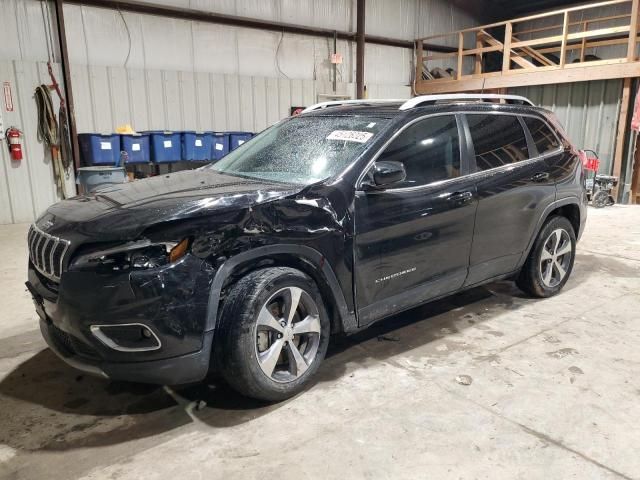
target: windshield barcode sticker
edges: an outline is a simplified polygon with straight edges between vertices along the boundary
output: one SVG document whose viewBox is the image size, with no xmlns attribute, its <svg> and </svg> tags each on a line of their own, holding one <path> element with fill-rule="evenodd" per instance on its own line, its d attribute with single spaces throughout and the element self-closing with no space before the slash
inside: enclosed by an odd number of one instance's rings
<svg viewBox="0 0 640 480">
<path fill-rule="evenodd" d="M 364 143 L 368 141 L 374 134 L 370 132 L 356 131 L 352 131 L 336 130 L 326 137 L 329 140 L 351 141 L 353 142 Z"/>
</svg>

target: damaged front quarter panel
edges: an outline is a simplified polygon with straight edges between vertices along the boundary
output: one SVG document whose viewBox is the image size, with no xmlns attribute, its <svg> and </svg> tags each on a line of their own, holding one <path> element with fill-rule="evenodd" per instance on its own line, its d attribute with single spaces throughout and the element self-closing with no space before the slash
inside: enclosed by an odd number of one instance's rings
<svg viewBox="0 0 640 480">
<path fill-rule="evenodd" d="M 205 328 L 205 323 L 208 294 L 215 269 L 206 261 L 191 255 L 187 255 L 175 263 L 147 270 L 135 270 L 130 273 L 130 280 L 131 288 L 136 298 L 142 301 L 146 307 L 142 315 L 146 318 L 164 334 L 174 337 L 182 341 L 191 337 L 199 339 Z"/>
</svg>

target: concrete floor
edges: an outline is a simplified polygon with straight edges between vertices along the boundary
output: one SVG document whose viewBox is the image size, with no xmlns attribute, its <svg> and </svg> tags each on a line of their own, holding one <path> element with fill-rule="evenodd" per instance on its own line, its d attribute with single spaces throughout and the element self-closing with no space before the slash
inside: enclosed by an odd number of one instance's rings
<svg viewBox="0 0 640 480">
<path fill-rule="evenodd" d="M 640 207 L 615 207 L 590 211 L 588 226 L 579 248 L 574 273 L 561 296 L 541 301 L 526 298 L 508 282 L 494 283 L 403 314 L 354 337 L 334 343 L 314 387 L 290 401 L 269 406 L 243 399 L 223 388 L 206 385 L 181 389 L 110 383 L 74 372 L 43 347 L 28 294 L 24 291 L 26 225 L 0 227 L 0 256 L 4 263 L 0 276 L 1 303 L 0 308 L 0 479 L 81 479 L 320 478 L 545 478 L 640 478 L 640 321 Z M 473 381 L 468 387 L 455 381 L 458 375 L 469 375 Z M 208 403 L 202 410 L 194 407 L 199 399 Z"/>
</svg>

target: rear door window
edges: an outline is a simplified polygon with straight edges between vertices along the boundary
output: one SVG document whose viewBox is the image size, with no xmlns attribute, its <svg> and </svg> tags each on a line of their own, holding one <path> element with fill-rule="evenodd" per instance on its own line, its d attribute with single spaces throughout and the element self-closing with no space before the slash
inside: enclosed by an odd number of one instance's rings
<svg viewBox="0 0 640 480">
<path fill-rule="evenodd" d="M 560 143 L 557 137 L 545 122 L 539 119 L 531 117 L 522 117 L 531 134 L 539 155 L 541 155 L 559 149 Z"/>
<path fill-rule="evenodd" d="M 479 171 L 487 170 L 521 161 L 530 158 L 525 133 L 518 117 L 514 115 L 484 114 L 468 114 L 467 119 L 475 153 L 476 166 Z"/>
</svg>

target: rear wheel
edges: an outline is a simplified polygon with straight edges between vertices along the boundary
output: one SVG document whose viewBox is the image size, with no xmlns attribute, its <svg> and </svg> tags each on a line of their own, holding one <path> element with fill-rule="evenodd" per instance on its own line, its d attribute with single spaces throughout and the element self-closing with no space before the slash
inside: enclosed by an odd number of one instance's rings
<svg viewBox="0 0 640 480">
<path fill-rule="evenodd" d="M 572 224 L 565 217 L 555 216 L 547 220 L 540 231 L 537 238 L 516 282 L 523 291 L 537 297 L 549 297 L 559 292 L 568 280 L 574 264 L 576 239 Z"/>
<path fill-rule="evenodd" d="M 319 292 L 314 282 L 305 274 L 292 268 L 276 267 L 251 272 L 233 287 L 224 304 L 220 330 L 216 333 L 217 361 L 225 380 L 240 393 L 259 400 L 276 401 L 291 397 L 303 389 L 318 368 L 326 353 L 330 329 L 328 317 Z"/>
</svg>

